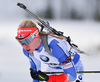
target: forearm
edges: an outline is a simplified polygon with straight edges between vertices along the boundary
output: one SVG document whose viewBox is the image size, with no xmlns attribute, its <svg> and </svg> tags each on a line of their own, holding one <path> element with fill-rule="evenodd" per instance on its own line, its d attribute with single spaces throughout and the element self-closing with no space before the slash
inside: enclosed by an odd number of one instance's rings
<svg viewBox="0 0 100 82">
<path fill-rule="evenodd" d="M 73 62 L 69 62 L 63 65 L 62 66 L 63 69 L 66 74 L 68 74 L 69 79 L 70 81 L 74 81 L 76 79 L 77 75 L 74 65 L 74 63 Z"/>
</svg>

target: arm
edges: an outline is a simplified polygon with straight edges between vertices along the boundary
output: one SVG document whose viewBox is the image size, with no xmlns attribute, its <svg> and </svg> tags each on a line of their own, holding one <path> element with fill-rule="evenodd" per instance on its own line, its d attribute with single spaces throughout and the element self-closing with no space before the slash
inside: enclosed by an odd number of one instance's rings
<svg viewBox="0 0 100 82">
<path fill-rule="evenodd" d="M 29 54 L 24 48 L 23 50 L 24 54 L 27 56 L 30 61 L 30 66 L 31 64 L 30 71 L 31 77 L 33 78 L 33 82 L 46 81 L 48 81 L 49 77 L 44 73 L 40 71 L 41 69 L 41 62 L 35 58 L 31 55 L 29 55 Z"/>
<path fill-rule="evenodd" d="M 30 64 L 30 68 L 35 71 L 41 70 L 40 69 L 40 67 L 39 66 L 35 66 L 41 62 L 34 62 L 37 61 L 35 58 L 33 58 L 30 57 L 28 52 L 23 48 L 23 53 L 26 55 L 24 56 L 28 56 L 27 57 L 30 61 L 29 60 Z M 33 82 L 40 82 L 37 80 L 33 79 Z M 36 61 L 33 61 L 33 59 L 34 59 Z M 30 73 L 31 75 L 31 70 Z"/>
<path fill-rule="evenodd" d="M 36 71 L 37 71 L 35 63 L 32 61 L 32 60 L 31 58 L 30 63 L 31 67 L 30 68 Z M 32 75 L 31 69 L 30 71 L 30 74 L 32 78 L 34 78 L 32 76 L 36 75 L 34 74 Z M 37 80 L 33 79 L 33 81 L 34 82 L 40 82 Z"/>
<path fill-rule="evenodd" d="M 76 71 L 74 67 L 74 63 L 72 61 L 67 63 L 66 63 L 63 62 L 66 62 L 66 58 L 67 59 L 69 54 L 66 47 L 65 47 L 66 45 L 62 42 L 60 43 L 56 40 L 52 40 L 49 45 L 52 50 L 52 52 L 53 56 L 57 58 L 60 63 L 61 63 L 65 63 L 63 65 L 62 66 L 63 69 L 66 74 L 69 75 L 69 79 L 72 81 L 76 79 Z M 66 52 L 62 49 L 64 48 L 66 48 Z M 64 47 L 59 46 L 61 45 Z"/>
</svg>

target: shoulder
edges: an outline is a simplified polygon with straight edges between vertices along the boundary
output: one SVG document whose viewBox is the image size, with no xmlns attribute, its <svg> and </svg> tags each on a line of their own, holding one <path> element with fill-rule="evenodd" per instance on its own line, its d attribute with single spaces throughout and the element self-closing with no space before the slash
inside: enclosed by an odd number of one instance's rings
<svg viewBox="0 0 100 82">
<path fill-rule="evenodd" d="M 60 48 L 70 50 L 71 47 L 69 43 L 65 40 L 60 39 L 52 36 L 48 35 L 48 44 L 50 47 L 53 46 L 59 46 Z"/>
<path fill-rule="evenodd" d="M 25 56 L 29 57 L 29 53 L 23 48 L 23 52 Z"/>
<path fill-rule="evenodd" d="M 65 40 L 60 39 L 52 36 L 48 35 L 48 41 L 47 39 L 48 43 L 49 46 L 52 42 L 52 44 L 58 43 L 62 45 L 68 45 L 69 46 L 68 42 Z"/>
<path fill-rule="evenodd" d="M 51 42 L 62 42 L 62 40 L 52 36 L 48 35 L 47 37 L 49 38 L 47 40 L 48 42 L 49 45 Z"/>
</svg>

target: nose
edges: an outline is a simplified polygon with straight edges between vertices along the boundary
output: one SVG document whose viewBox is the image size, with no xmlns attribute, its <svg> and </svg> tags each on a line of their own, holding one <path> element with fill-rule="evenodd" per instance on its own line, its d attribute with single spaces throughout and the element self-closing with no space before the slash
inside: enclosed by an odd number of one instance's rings
<svg viewBox="0 0 100 82">
<path fill-rule="evenodd" d="M 22 45 L 26 45 L 24 42 Z"/>
<path fill-rule="evenodd" d="M 28 46 L 26 44 L 22 44 L 22 47 L 26 48 Z"/>
<path fill-rule="evenodd" d="M 24 42 L 22 45 L 23 46 L 25 46 Z"/>
</svg>

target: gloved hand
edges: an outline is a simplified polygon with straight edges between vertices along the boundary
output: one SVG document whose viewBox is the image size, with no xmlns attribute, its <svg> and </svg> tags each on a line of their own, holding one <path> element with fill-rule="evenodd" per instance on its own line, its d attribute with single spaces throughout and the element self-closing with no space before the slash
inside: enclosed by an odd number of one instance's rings
<svg viewBox="0 0 100 82">
<path fill-rule="evenodd" d="M 44 73 L 39 70 L 40 71 L 34 71 L 31 67 L 30 69 L 30 73 L 32 78 L 36 80 L 43 81 L 48 81 L 49 79 L 49 77 Z"/>
</svg>

